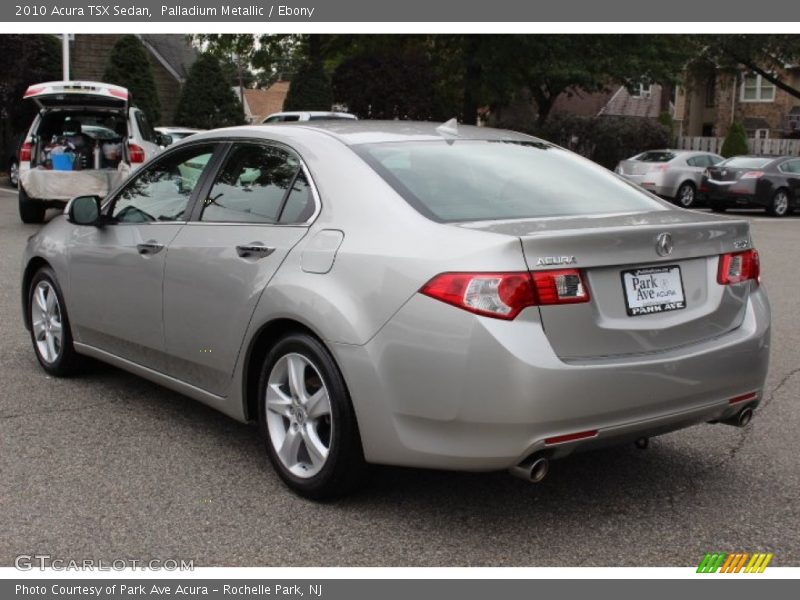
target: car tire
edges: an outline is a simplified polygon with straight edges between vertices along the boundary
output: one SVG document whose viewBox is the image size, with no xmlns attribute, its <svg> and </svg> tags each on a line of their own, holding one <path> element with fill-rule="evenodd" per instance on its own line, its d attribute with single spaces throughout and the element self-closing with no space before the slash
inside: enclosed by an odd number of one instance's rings
<svg viewBox="0 0 800 600">
<path fill-rule="evenodd" d="M 790 203 L 788 190 L 781 188 L 774 193 L 765 211 L 771 216 L 776 217 L 783 217 L 790 213 Z"/>
<path fill-rule="evenodd" d="M 27 307 L 31 339 L 37 359 L 47 373 L 56 377 L 67 377 L 78 372 L 83 362 L 82 357 L 75 352 L 67 311 L 62 292 L 52 269 L 44 266 L 32 276 L 27 295 Z"/>
<path fill-rule="evenodd" d="M 318 500 L 332 499 L 348 494 L 362 485 L 368 473 L 355 414 L 344 380 L 330 353 L 319 340 L 305 333 L 293 333 L 282 338 L 268 353 L 263 362 L 259 386 L 259 425 L 269 459 L 278 474 L 288 487 L 303 497 Z"/>
<path fill-rule="evenodd" d="M 9 180 L 11 187 L 17 188 L 19 184 L 19 166 L 17 160 L 13 159 L 9 163 Z"/>
<path fill-rule="evenodd" d="M 19 214 L 22 222 L 27 224 L 42 223 L 44 220 L 46 209 L 44 205 L 38 200 L 30 198 L 22 187 L 19 187 L 18 194 L 18 200 Z"/>
<path fill-rule="evenodd" d="M 685 181 L 678 188 L 674 201 L 679 206 L 686 209 L 693 208 L 697 202 L 697 192 L 695 184 L 690 181 Z"/>
<path fill-rule="evenodd" d="M 719 201 L 715 201 L 711 200 L 710 203 L 710 207 L 713 212 L 720 213 L 724 213 L 727 207 L 723 202 Z"/>
</svg>

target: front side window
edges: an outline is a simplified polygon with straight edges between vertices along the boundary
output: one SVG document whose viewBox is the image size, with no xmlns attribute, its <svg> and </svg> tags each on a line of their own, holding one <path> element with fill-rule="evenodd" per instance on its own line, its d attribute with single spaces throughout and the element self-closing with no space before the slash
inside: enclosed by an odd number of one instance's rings
<svg viewBox="0 0 800 600">
<path fill-rule="evenodd" d="M 434 141 L 378 143 L 354 146 L 355 151 L 406 200 L 422 214 L 436 221 L 449 222 L 509 219 L 663 210 L 662 205 L 635 186 L 626 182 L 599 165 L 550 144 L 537 142 L 493 141 L 470 140 L 448 141 Z"/>
<path fill-rule="evenodd" d="M 770 102 L 774 100 L 775 94 L 775 85 L 765 79 L 760 75 L 752 74 L 748 74 L 743 77 L 741 92 L 741 100 L 753 102 Z"/>
<path fill-rule="evenodd" d="M 216 222 L 241 222 L 274 224 L 282 221 L 282 213 L 294 212 L 300 216 L 303 207 L 297 208 L 299 199 L 292 196 L 302 195 L 302 181 L 297 181 L 301 173 L 299 158 L 287 150 L 277 147 L 254 144 L 240 144 L 232 149 L 204 204 L 201 220 Z"/>
<path fill-rule="evenodd" d="M 145 168 L 133 178 L 114 200 L 111 214 L 119 222 L 131 222 L 144 223 L 158 221 L 179 221 L 184 219 L 184 213 L 193 192 L 213 153 L 214 145 L 203 145 L 183 149 L 163 157 L 154 164 Z"/>
</svg>

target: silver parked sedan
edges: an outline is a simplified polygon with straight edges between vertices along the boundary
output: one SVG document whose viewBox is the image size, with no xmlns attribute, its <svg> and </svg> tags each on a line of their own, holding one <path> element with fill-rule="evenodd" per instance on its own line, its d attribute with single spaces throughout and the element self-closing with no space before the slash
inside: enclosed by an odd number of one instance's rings
<svg viewBox="0 0 800 600">
<path fill-rule="evenodd" d="M 177 390 L 242 421 L 258 420 L 269 458 L 284 481 L 299 493 L 316 499 L 346 493 L 364 479 L 367 463 L 468 470 L 506 469 L 533 482 L 543 479 L 550 461 L 577 450 L 630 441 L 644 447 L 649 437 L 707 421 L 746 425 L 760 400 L 768 365 L 770 312 L 747 222 L 679 210 L 585 159 L 539 139 L 507 131 L 403 122 L 333 121 L 293 126 L 253 126 L 200 133 L 167 149 L 104 201 L 82 196 L 30 239 L 24 258 L 23 307 L 37 358 L 46 372 L 60 377 L 74 372 L 82 355 L 97 358 Z"/>
<path fill-rule="evenodd" d="M 691 208 L 696 205 L 703 175 L 706 169 L 722 161 L 724 157 L 708 152 L 663 149 L 647 151 L 619 163 L 615 171 L 632 182 L 659 196 L 670 199 L 683 208 Z"/>
</svg>

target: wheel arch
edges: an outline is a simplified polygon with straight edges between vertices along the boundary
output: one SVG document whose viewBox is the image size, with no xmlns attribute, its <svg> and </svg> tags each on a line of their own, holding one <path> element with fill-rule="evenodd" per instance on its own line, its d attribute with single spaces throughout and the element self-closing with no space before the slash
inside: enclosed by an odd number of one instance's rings
<svg viewBox="0 0 800 600">
<path fill-rule="evenodd" d="M 49 262 L 45 259 L 39 256 L 34 256 L 26 265 L 23 275 L 21 291 L 21 298 L 25 328 L 30 331 L 31 325 L 30 311 L 28 304 L 28 298 L 30 285 L 35 273 L 44 267 L 52 268 Z"/>
<path fill-rule="evenodd" d="M 288 317 L 281 317 L 265 322 L 251 337 L 244 359 L 242 374 L 242 382 L 243 414 L 246 421 L 254 421 L 258 414 L 258 391 L 261 372 L 259 367 L 268 353 L 277 341 L 289 333 L 305 333 L 316 339 L 333 356 L 332 352 L 321 336 L 304 322 Z"/>
</svg>

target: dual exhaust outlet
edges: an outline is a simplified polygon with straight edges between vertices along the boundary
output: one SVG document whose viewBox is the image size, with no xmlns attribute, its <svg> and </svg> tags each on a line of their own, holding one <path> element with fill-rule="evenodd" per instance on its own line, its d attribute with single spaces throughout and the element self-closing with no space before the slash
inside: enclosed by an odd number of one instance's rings
<svg viewBox="0 0 800 600">
<path fill-rule="evenodd" d="M 514 466 L 509 469 L 510 474 L 531 483 L 540 483 L 545 479 L 549 471 L 550 466 L 550 462 L 547 456 L 543 452 L 539 452 L 531 455 L 517 465 Z M 733 416 L 720 421 L 722 423 L 742 428 L 750 424 L 754 415 L 752 407 L 745 407 Z M 636 447 L 640 449 L 646 449 L 649 445 L 649 438 L 642 437 L 635 440 Z"/>
</svg>

